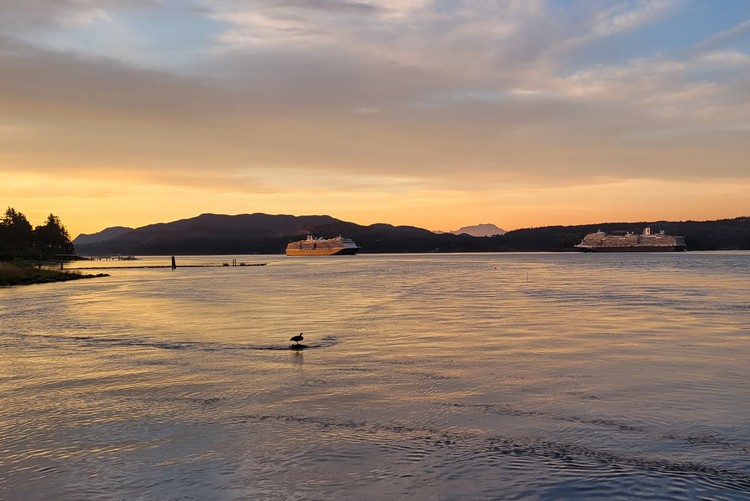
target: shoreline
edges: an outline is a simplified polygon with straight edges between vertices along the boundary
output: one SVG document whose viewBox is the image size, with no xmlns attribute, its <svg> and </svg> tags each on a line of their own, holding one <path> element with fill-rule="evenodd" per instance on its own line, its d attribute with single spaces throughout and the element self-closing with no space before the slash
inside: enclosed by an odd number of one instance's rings
<svg viewBox="0 0 750 501">
<path fill-rule="evenodd" d="M 0 287 L 19 286 L 69 281 L 74 280 L 105 277 L 110 275 L 104 273 L 94 274 L 83 274 L 73 271 L 60 271 L 29 264 L 21 264 L 6 262 L 0 262 Z"/>
</svg>

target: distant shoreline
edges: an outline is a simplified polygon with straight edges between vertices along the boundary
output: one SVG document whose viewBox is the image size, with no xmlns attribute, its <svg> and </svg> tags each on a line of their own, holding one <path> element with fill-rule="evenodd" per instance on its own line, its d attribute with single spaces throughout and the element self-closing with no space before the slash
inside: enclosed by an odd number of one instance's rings
<svg viewBox="0 0 750 501">
<path fill-rule="evenodd" d="M 255 213 L 234 215 L 204 214 L 193 218 L 135 228 L 111 237 L 110 228 L 88 238 L 96 238 L 97 242 L 79 244 L 78 238 L 73 240 L 77 254 L 85 255 L 120 256 L 145 255 L 218 255 L 283 254 L 290 241 L 297 241 L 311 234 L 326 238 L 339 235 L 352 239 L 361 249 L 357 254 L 484 252 L 578 252 L 576 246 L 589 234 L 599 231 L 616 235 L 631 233 L 640 234 L 648 226 L 654 232 L 683 237 L 688 250 L 750 250 L 750 217 L 711 221 L 691 221 L 609 222 L 570 226 L 552 226 L 513 230 L 502 235 L 477 237 L 466 234 L 437 233 L 421 228 L 380 223 L 364 226 L 327 216 L 296 216 Z"/>
</svg>

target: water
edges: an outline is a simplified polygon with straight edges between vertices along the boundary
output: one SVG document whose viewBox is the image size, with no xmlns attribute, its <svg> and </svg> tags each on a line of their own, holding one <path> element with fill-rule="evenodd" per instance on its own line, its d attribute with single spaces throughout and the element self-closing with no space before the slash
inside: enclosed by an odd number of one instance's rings
<svg viewBox="0 0 750 501">
<path fill-rule="evenodd" d="M 750 252 L 741 253 L 370 255 L 323 258 L 289 258 L 282 256 L 237 256 L 238 262 L 268 262 L 268 266 L 111 270 L 108 278 L 0 289 L 0 499 L 697 499 L 747 499 L 750 494 Z M 178 264 L 231 262 L 233 257 L 178 258 Z M 304 331 L 306 351 L 289 350 L 289 337 Z M 170 264 L 164 257 L 114 265 Z"/>
</svg>

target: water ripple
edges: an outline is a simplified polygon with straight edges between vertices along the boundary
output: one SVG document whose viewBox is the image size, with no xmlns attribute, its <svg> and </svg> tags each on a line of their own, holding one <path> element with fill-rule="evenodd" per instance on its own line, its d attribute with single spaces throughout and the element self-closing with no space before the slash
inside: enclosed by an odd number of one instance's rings
<svg viewBox="0 0 750 501">
<path fill-rule="evenodd" d="M 236 422 L 246 425 L 254 422 L 279 421 L 305 425 L 339 436 L 343 433 L 356 434 L 359 439 L 382 443 L 385 439 L 380 435 L 387 433 L 386 440 L 395 445 L 384 450 L 401 453 L 400 463 L 422 463 L 446 472 L 441 475 L 447 480 L 460 478 L 472 472 L 506 468 L 509 462 L 514 469 L 523 470 L 531 463 L 546 462 L 561 476 L 574 475 L 584 479 L 630 474 L 648 475 L 653 474 L 737 493 L 750 494 L 750 473 L 743 470 L 713 465 L 706 462 L 683 461 L 675 459 L 652 457 L 532 437 L 512 437 L 479 433 L 349 420 L 338 421 L 327 417 L 309 416 L 256 414 L 236 417 Z M 615 496 L 625 496 L 627 492 L 612 492 L 613 484 L 607 483 L 608 487 L 596 487 Z M 298 434 L 317 432 L 296 430 Z"/>
<path fill-rule="evenodd" d="M 294 345 L 284 344 L 272 344 L 262 345 L 258 344 L 222 343 L 182 341 L 159 341 L 136 337 L 108 337 L 86 336 L 69 336 L 34 334 L 29 335 L 15 334 L 16 337 L 23 338 L 27 341 L 42 341 L 47 342 L 53 347 L 58 348 L 64 343 L 91 348 L 134 347 L 141 347 L 165 350 L 184 350 L 213 352 L 218 351 L 246 350 L 265 351 L 287 351 L 291 349 L 296 349 Z M 312 349 L 332 347 L 341 342 L 341 337 L 332 335 L 323 336 L 319 341 L 307 342 L 302 346 L 306 349 Z"/>
</svg>

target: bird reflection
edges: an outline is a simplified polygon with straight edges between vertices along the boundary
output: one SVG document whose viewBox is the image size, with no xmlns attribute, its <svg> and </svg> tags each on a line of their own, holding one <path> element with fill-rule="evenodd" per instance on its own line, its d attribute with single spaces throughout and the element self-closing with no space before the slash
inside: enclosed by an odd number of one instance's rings
<svg viewBox="0 0 750 501">
<path fill-rule="evenodd" d="M 304 363 L 304 355 L 302 351 L 300 350 L 294 350 L 294 354 L 290 356 L 291 362 L 296 365 L 302 366 Z"/>
</svg>

